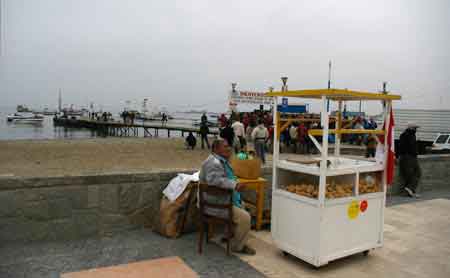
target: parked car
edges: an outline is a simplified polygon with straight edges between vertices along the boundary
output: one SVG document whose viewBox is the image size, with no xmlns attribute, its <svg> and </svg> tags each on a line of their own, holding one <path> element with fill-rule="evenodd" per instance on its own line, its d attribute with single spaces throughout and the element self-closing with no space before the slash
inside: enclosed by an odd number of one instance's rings
<svg viewBox="0 0 450 278">
<path fill-rule="evenodd" d="M 450 150 L 450 133 L 447 133 L 443 134 L 439 133 L 433 143 L 432 148 L 433 151 Z"/>
</svg>

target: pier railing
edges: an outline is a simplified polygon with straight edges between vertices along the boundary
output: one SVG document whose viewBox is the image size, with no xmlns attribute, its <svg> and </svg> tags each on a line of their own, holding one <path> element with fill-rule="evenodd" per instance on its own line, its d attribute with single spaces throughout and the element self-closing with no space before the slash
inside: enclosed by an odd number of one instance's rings
<svg viewBox="0 0 450 278">
<path fill-rule="evenodd" d="M 161 130 L 167 131 L 167 137 L 171 137 L 171 131 L 180 132 L 183 138 L 185 133 L 193 132 L 198 134 L 201 128 L 193 126 L 177 125 L 159 122 L 151 123 L 142 122 L 136 123 L 127 123 L 115 121 L 102 121 L 83 118 L 76 119 L 59 117 L 53 119 L 55 125 L 59 126 L 79 128 L 85 128 L 93 130 L 104 136 L 109 136 L 128 137 L 132 136 L 137 137 L 141 136 L 146 137 L 158 137 Z M 216 135 L 220 134 L 218 128 L 209 128 L 209 134 Z"/>
</svg>

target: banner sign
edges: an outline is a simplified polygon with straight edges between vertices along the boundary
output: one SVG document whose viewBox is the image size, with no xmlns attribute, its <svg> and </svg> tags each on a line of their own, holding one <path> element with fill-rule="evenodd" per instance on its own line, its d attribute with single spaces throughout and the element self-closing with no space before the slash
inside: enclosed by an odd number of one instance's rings
<svg viewBox="0 0 450 278">
<path fill-rule="evenodd" d="M 282 106 L 285 110 L 288 106 L 288 98 L 283 97 L 282 100 Z"/>
<path fill-rule="evenodd" d="M 272 97 L 267 97 L 264 92 L 239 91 L 235 91 L 230 93 L 230 100 L 235 103 L 248 103 L 252 104 L 269 105 L 273 105 L 274 102 Z"/>
</svg>

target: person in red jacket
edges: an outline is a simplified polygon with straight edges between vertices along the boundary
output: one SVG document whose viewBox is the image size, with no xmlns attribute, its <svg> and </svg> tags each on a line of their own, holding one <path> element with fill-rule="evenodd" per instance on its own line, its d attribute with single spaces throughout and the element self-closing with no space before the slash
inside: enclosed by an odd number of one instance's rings
<svg viewBox="0 0 450 278">
<path fill-rule="evenodd" d="M 298 148 L 301 151 L 299 152 L 304 154 L 307 153 L 308 148 L 307 147 L 307 141 L 306 139 L 308 130 L 303 122 L 301 122 L 297 129 L 297 140 L 299 145 Z"/>
<path fill-rule="evenodd" d="M 224 128 L 226 125 L 228 121 L 225 115 L 226 114 L 221 114 L 220 119 L 219 117 L 220 128 Z"/>
</svg>

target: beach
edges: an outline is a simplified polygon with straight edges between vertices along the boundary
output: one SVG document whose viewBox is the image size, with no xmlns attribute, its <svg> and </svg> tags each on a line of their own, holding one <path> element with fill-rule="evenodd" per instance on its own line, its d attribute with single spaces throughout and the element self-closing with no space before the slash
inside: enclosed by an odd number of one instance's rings
<svg viewBox="0 0 450 278">
<path fill-rule="evenodd" d="M 198 144 L 195 150 L 186 150 L 183 138 L 97 138 L 95 139 L 48 140 L 20 140 L 0 141 L 0 176 L 39 177 L 88 175 L 118 173 L 140 173 L 150 171 L 186 169 L 198 169 L 203 161 L 209 154 L 209 149 L 202 150 Z"/>
</svg>

